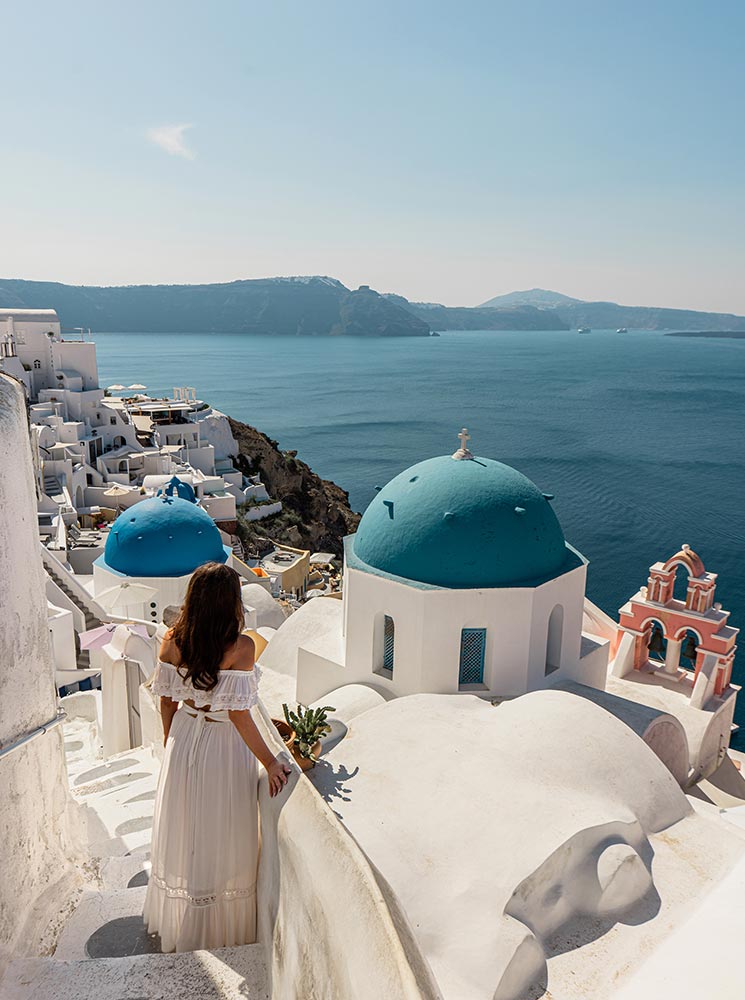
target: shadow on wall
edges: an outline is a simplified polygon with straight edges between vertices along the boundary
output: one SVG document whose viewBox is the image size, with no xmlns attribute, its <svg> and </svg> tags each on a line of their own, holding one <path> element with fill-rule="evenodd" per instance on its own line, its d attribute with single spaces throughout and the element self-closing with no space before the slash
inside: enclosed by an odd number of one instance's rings
<svg viewBox="0 0 745 1000">
<path fill-rule="evenodd" d="M 323 799 L 332 809 L 335 802 L 347 802 L 351 801 L 349 782 L 355 778 L 359 772 L 359 766 L 351 772 L 344 764 L 335 767 L 328 762 L 320 759 L 308 777 Z M 340 815 L 334 811 L 336 816 L 341 819 Z"/>
</svg>

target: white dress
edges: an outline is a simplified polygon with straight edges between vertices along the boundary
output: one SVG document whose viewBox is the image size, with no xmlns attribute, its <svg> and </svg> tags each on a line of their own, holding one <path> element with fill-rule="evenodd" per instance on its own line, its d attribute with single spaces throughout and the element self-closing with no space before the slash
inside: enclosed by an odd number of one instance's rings
<svg viewBox="0 0 745 1000">
<path fill-rule="evenodd" d="M 153 694 L 212 708 L 209 712 L 195 710 L 183 703 L 175 714 L 168 737 L 156 795 L 151 852 L 152 870 L 145 899 L 144 918 L 148 932 L 160 934 L 162 952 L 208 949 L 251 943 L 256 939 L 256 888 L 258 841 L 257 762 L 229 718 L 228 711 L 249 709 L 258 702 L 259 667 L 249 671 L 220 671 L 217 685 L 210 692 L 200 691 L 184 680 L 174 665 L 160 661 L 152 683 Z"/>
</svg>

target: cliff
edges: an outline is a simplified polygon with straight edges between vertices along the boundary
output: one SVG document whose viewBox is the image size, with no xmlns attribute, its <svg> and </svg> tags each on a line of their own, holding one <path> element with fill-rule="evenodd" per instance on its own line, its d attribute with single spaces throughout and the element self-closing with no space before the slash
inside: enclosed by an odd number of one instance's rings
<svg viewBox="0 0 745 1000">
<path fill-rule="evenodd" d="M 64 328 L 84 327 L 103 332 L 217 332 L 287 336 L 429 336 L 430 328 L 426 322 L 364 285 L 354 292 L 335 279 L 325 277 L 299 277 L 244 280 L 222 284 L 115 286 L 110 287 L 78 286 L 0 278 L 0 305 L 21 308 L 55 308 Z"/>
<path fill-rule="evenodd" d="M 292 451 L 282 452 L 276 442 L 250 425 L 229 418 L 231 431 L 240 448 L 236 466 L 246 475 L 259 474 L 271 497 L 282 501 L 283 512 L 258 522 L 239 521 L 239 535 L 247 548 L 263 551 L 269 548 L 269 539 L 316 551 L 331 551 L 341 557 L 343 537 L 355 531 L 361 516 L 350 509 L 348 493 L 334 483 L 320 477 Z"/>
<path fill-rule="evenodd" d="M 482 304 L 475 312 L 489 309 L 521 306 L 534 306 L 544 313 L 550 312 L 569 328 L 584 326 L 596 329 L 616 329 L 624 327 L 628 329 L 689 331 L 698 332 L 727 330 L 732 331 L 745 331 L 745 317 L 732 314 L 647 306 L 630 306 L 604 301 L 585 301 L 544 289 L 532 289 L 527 291 L 510 293 L 493 298 Z"/>
<path fill-rule="evenodd" d="M 529 305 L 501 308 L 479 307 L 449 307 L 434 303 L 423 303 L 411 302 L 401 296 L 388 294 L 386 298 L 417 317 L 427 322 L 433 330 L 568 330 L 570 325 L 554 310 L 539 308 Z"/>
</svg>

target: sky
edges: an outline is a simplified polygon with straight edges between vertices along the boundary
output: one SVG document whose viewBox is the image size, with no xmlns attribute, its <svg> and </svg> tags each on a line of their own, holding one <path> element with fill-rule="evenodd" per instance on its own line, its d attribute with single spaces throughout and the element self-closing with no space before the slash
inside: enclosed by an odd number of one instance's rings
<svg viewBox="0 0 745 1000">
<path fill-rule="evenodd" d="M 585 299 L 745 313 L 745 2 L 741 0 L 591 0 L 461 0 L 454 2 L 407 0 L 219 0 L 130 0 L 126 3 L 40 0 L 4 5 L 0 122 L 0 276 L 92 284 L 208 282 L 292 274 L 323 274 L 423 301 L 472 306 L 511 290 L 544 287 Z"/>
</svg>

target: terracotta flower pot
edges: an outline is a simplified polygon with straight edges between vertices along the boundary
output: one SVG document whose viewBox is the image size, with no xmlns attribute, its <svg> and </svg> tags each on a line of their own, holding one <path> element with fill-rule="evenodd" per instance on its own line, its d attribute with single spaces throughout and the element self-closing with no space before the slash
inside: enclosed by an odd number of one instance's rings
<svg viewBox="0 0 745 1000">
<path fill-rule="evenodd" d="M 310 769 L 314 766 L 314 761 L 308 758 L 301 756 L 296 747 L 294 742 L 296 733 L 284 720 L 272 719 L 273 722 L 288 750 L 302 771 L 306 771 Z M 312 753 L 316 758 L 321 750 L 321 742 L 319 739 L 312 748 Z"/>
<path fill-rule="evenodd" d="M 281 738 L 288 748 L 290 750 L 295 738 L 295 732 L 284 720 L 273 719 L 271 720 L 278 731 Z"/>
<path fill-rule="evenodd" d="M 305 772 L 315 766 L 315 761 L 300 755 L 293 743 L 293 746 L 290 748 L 294 758 L 301 770 Z M 315 743 L 311 749 L 311 751 L 314 757 L 318 756 L 321 750 L 321 742 L 320 740 Z"/>
</svg>

